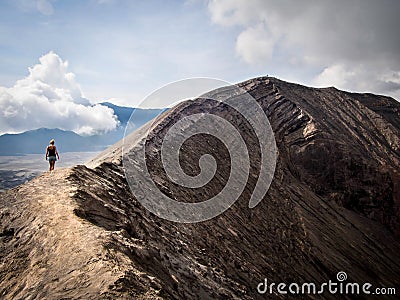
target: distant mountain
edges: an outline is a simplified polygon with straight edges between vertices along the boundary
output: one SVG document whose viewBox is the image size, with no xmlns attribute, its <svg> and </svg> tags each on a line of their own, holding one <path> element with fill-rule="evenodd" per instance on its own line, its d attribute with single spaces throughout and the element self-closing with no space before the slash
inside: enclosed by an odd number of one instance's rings
<svg viewBox="0 0 400 300">
<path fill-rule="evenodd" d="M 143 109 L 118 106 L 105 101 L 102 105 L 109 107 L 114 110 L 115 115 L 119 118 L 120 124 L 116 129 L 107 133 L 101 135 L 85 136 L 78 135 L 74 132 L 57 129 L 42 128 L 28 131 L 18 134 L 5 134 L 0 136 L 0 155 L 20 155 L 27 154 L 44 153 L 46 147 L 50 139 L 55 139 L 58 148 L 60 152 L 77 152 L 100 151 L 122 139 L 124 134 L 126 125 L 133 111 L 135 111 L 134 118 L 135 128 L 138 128 L 148 121 L 152 119 L 162 112 L 162 109 Z"/>
<path fill-rule="evenodd" d="M 99 104 L 109 107 L 114 110 L 114 114 L 117 115 L 119 120 L 123 126 L 125 126 L 129 120 L 129 119 L 134 111 L 135 112 L 134 116 L 134 120 L 136 124 L 140 124 L 140 126 L 142 125 L 156 116 L 161 113 L 164 109 L 147 109 L 135 108 L 119 106 L 116 105 L 108 102 L 103 102 Z"/>
<path fill-rule="evenodd" d="M 24 132 L 20 134 L 5 134 L 0 137 L 0 155 L 18 155 L 30 153 L 43 153 L 51 138 L 55 138 L 60 150 L 65 152 L 78 151 L 75 149 L 79 146 L 80 149 L 89 149 L 86 151 L 92 151 L 101 150 L 101 146 L 96 149 L 96 147 L 90 143 L 91 138 L 81 136 L 71 131 L 66 131 L 58 129 L 54 129 L 40 128 L 40 129 Z"/>
<path fill-rule="evenodd" d="M 108 107 L 114 110 L 114 114 L 118 116 L 119 121 L 123 124 L 125 124 L 128 122 L 131 115 L 135 108 L 128 107 L 118 106 L 109 102 L 101 102 L 103 103 L 98 103 L 100 104 Z"/>
</svg>

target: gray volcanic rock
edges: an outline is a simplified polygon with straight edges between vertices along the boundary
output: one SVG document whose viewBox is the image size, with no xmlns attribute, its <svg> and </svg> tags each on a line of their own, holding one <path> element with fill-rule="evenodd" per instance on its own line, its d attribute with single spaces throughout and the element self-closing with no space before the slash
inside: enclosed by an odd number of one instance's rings
<svg viewBox="0 0 400 300">
<path fill-rule="evenodd" d="M 160 162 L 160 147 L 163 136 L 176 121 L 187 115 L 199 112 L 213 113 L 225 118 L 242 130 L 242 136 L 248 146 L 251 158 L 250 175 L 245 189 L 233 206 L 218 217 L 196 224 L 175 223 L 157 217 L 145 209 L 130 192 L 122 165 L 121 142 L 111 147 L 86 165 L 45 174 L 21 186 L 0 194 L 1 211 L 0 226 L 0 297 L 8 299 L 38 298 L 57 299 L 61 298 L 104 299 L 261 299 L 270 295 L 260 295 L 256 286 L 266 278 L 271 282 L 310 282 L 321 283 L 336 279 L 339 270 L 347 273 L 349 282 L 370 282 L 375 287 L 398 287 L 400 280 L 400 214 L 399 210 L 400 192 L 400 104 L 393 99 L 376 95 L 347 93 L 333 88 L 314 89 L 265 77 L 251 80 L 238 84 L 255 98 L 268 117 L 274 131 L 278 150 L 278 159 L 274 179 L 266 196 L 255 208 L 249 209 L 248 204 L 260 170 L 260 152 L 251 130 L 243 119 L 222 104 L 200 99 L 185 102 L 163 114 L 156 122 L 133 133 L 126 139 L 124 152 L 134 151 L 146 135 L 147 128 L 152 130 L 146 143 L 147 165 L 159 189 L 183 202 L 202 201 L 219 192 L 229 176 L 230 157 L 217 139 L 203 135 L 194 136 L 182 149 L 182 168 L 190 175 L 199 173 L 198 158 L 202 153 L 211 153 L 219 163 L 215 178 L 200 189 L 181 188 L 169 180 Z M 312 298 L 335 298 L 329 292 Z M 288 298 L 274 290 L 273 298 Z M 224 90 L 215 90 L 216 96 Z"/>
</svg>

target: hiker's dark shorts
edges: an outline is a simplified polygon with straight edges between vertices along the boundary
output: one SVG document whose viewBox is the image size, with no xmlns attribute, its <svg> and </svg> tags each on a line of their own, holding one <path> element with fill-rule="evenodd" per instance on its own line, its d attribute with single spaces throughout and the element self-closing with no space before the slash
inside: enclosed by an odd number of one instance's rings
<svg viewBox="0 0 400 300">
<path fill-rule="evenodd" d="M 57 161 L 56 156 L 49 156 L 48 159 L 49 162 L 53 162 Z"/>
</svg>

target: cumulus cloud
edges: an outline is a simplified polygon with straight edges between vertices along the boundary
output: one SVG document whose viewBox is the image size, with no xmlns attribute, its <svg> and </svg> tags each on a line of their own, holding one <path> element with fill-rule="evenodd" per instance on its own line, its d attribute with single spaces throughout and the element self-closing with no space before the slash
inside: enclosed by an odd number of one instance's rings
<svg viewBox="0 0 400 300">
<path fill-rule="evenodd" d="M 30 68 L 28 76 L 18 81 L 11 87 L 0 87 L 0 134 L 7 133 L 23 132 L 23 131 L 45 127 L 46 128 L 59 128 L 65 130 L 71 130 L 79 134 L 86 135 L 100 134 L 114 129 L 118 124 L 118 120 L 112 109 L 101 105 L 91 105 L 88 99 L 85 98 L 80 88 L 75 79 L 75 75 L 68 71 L 68 62 L 62 60 L 55 52 L 50 52 L 39 58 L 40 63 Z"/>
<path fill-rule="evenodd" d="M 400 10 L 400 1 L 394 0 L 375 1 L 371 0 L 333 1 L 319 1 L 309 0 L 301 1 L 249 0 L 245 1 L 235 0 L 210 0 L 207 5 L 213 22 L 222 26 L 238 29 L 238 34 L 236 42 L 236 52 L 242 59 L 250 64 L 262 64 L 267 65 L 272 59 L 282 58 L 282 52 L 285 56 L 285 63 L 290 64 L 294 62 L 319 71 L 315 76 L 314 84 L 325 85 L 336 85 L 340 88 L 348 88 L 354 90 L 366 87 L 370 91 L 387 93 L 396 96 L 400 99 L 400 87 L 398 76 L 400 69 L 400 36 L 397 31 L 400 25 L 398 14 Z M 297 66 L 293 63 L 292 68 Z"/>
<path fill-rule="evenodd" d="M 272 57 L 273 50 L 275 43 L 274 37 L 269 34 L 263 24 L 258 24 L 257 26 L 251 27 L 240 33 L 237 39 L 236 47 L 236 51 L 247 63 L 254 64 L 260 62 L 265 62 L 269 61 Z"/>
<path fill-rule="evenodd" d="M 400 100 L 400 72 L 387 69 L 381 69 L 369 66 L 361 65 L 354 65 L 334 64 L 324 69 L 320 74 L 319 73 L 313 81 L 316 86 L 335 86 L 347 90 L 351 90 L 368 92 L 368 91 L 376 93 L 393 95 L 396 99 Z"/>
</svg>

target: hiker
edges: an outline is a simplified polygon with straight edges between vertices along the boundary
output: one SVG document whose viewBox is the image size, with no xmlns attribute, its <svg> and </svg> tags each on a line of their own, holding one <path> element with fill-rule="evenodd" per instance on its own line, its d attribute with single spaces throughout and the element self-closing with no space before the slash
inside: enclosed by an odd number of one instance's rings
<svg viewBox="0 0 400 300">
<path fill-rule="evenodd" d="M 50 167 L 49 170 L 50 171 L 54 170 L 55 162 L 57 161 L 56 157 L 56 155 L 58 159 L 60 159 L 59 156 L 56 146 L 54 144 L 55 142 L 53 138 L 50 142 L 50 144 L 46 149 L 46 160 L 48 159 Z"/>
</svg>

